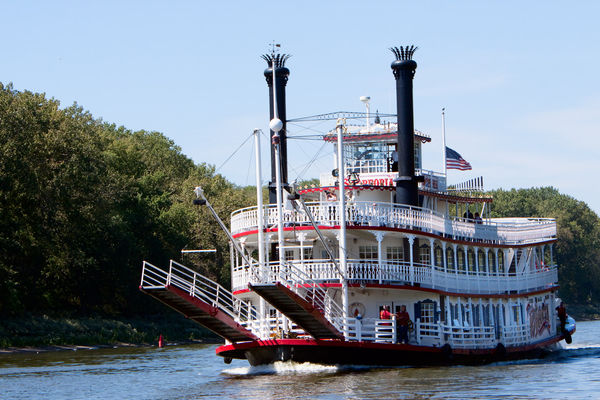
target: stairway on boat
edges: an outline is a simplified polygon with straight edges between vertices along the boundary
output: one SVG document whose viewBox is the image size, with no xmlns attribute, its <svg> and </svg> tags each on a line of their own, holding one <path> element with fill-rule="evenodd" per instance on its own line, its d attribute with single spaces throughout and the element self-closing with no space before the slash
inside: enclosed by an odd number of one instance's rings
<svg viewBox="0 0 600 400">
<path fill-rule="evenodd" d="M 235 298 L 232 293 L 215 282 L 176 262 L 171 259 L 168 271 L 164 270 L 144 261 L 143 266 L 140 290 L 162 302 L 190 319 L 207 328 L 230 342 L 257 340 L 259 338 L 239 323 L 250 319 L 257 312 L 249 304 Z"/>
<path fill-rule="evenodd" d="M 229 341 L 238 342 L 260 339 L 252 332 L 241 324 L 256 322 L 260 318 L 255 307 L 248 303 L 236 298 L 232 293 L 215 282 L 172 260 L 167 271 L 144 261 L 140 290 L 158 300 Z M 249 288 L 255 292 L 315 339 L 344 339 L 341 331 L 342 311 L 321 286 L 304 276 L 303 272 L 291 265 L 286 265 L 279 268 L 279 273 L 272 277 L 270 282 L 249 283 Z"/>
</svg>

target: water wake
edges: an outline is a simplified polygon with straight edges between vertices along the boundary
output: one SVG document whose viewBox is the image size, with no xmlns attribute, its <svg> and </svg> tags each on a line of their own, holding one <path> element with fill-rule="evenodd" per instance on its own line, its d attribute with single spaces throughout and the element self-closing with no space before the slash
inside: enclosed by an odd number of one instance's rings
<svg viewBox="0 0 600 400">
<path fill-rule="evenodd" d="M 280 375 L 309 374 L 336 373 L 341 369 L 337 366 L 315 364 L 307 362 L 305 363 L 299 363 L 291 361 L 282 362 L 278 361 L 272 364 L 256 366 L 240 367 L 227 369 L 222 371 L 225 374 L 235 376 L 269 375 L 275 374 Z"/>
</svg>

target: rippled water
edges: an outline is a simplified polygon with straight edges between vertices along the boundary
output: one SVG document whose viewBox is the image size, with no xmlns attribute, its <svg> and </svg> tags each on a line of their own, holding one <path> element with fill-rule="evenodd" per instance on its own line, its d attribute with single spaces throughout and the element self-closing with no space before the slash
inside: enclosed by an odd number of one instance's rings
<svg viewBox="0 0 600 400">
<path fill-rule="evenodd" d="M 502 363 L 474 367 L 382 368 L 324 366 L 313 364 L 279 363 L 270 366 L 250 367 L 245 362 L 234 360 L 232 364 L 226 366 L 214 352 L 215 345 L 171 346 L 163 349 L 151 348 L 126 348 L 68 351 L 34 354 L 0 354 L 0 399 L 106 399 L 125 398 L 148 399 L 315 399 L 493 399 L 600 399 L 600 321 L 580 322 L 572 344 L 544 359 Z"/>
</svg>

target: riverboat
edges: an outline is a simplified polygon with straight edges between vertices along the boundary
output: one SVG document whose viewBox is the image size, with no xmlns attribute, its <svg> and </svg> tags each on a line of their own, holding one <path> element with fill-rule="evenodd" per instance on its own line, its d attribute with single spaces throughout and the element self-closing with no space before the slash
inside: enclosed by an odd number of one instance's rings
<svg viewBox="0 0 600 400">
<path fill-rule="evenodd" d="M 287 360 L 329 364 L 394 365 L 473 364 L 540 356 L 563 340 L 570 342 L 576 324 L 559 306 L 558 269 L 553 249 L 557 239 L 556 221 L 551 218 L 491 218 L 492 198 L 484 194 L 482 177 L 454 185 L 447 184 L 447 173 L 423 169 L 421 147 L 432 140 L 429 136 L 414 129 L 412 84 L 417 65 L 413 58 L 415 46 L 392 48 L 395 58 L 391 65 L 396 84 L 397 114 L 380 114 L 340 112 L 296 119 L 286 119 L 285 92 L 289 71 L 285 66 L 288 56 L 274 53 L 264 56 L 270 103 L 271 175 L 268 205 L 263 205 L 260 179 L 257 184 L 258 205 L 232 212 L 229 228 L 222 222 L 199 186 L 195 204 L 209 208 L 220 227 L 229 235 L 231 248 L 231 291 L 175 260 L 163 269 L 144 261 L 140 289 L 224 338 L 227 342 L 215 351 L 226 360 L 245 359 L 253 366 Z M 299 187 L 288 184 L 286 126 L 289 121 L 331 121 L 331 129 L 321 137 L 333 146 L 336 157 L 331 169 L 321 174 L 318 185 Z M 257 149 L 258 171 L 260 177 L 260 153 Z"/>
</svg>

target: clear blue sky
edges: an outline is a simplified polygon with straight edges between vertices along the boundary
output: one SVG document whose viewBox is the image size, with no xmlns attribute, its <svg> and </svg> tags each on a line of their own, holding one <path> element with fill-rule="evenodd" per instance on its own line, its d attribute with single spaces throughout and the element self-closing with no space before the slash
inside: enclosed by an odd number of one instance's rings
<svg viewBox="0 0 600 400">
<path fill-rule="evenodd" d="M 420 47 L 414 58 L 419 64 L 415 78 L 415 127 L 433 137 L 424 154 L 424 168 L 442 170 L 440 108 L 447 108 L 447 142 L 475 167 L 471 172 L 450 171 L 448 180 L 455 182 L 483 175 L 488 189 L 551 185 L 587 203 L 599 214 L 600 128 L 600 2 L 518 1 L 427 1 L 251 2 L 149 1 L 5 1 L 0 4 L 2 51 L 0 62 L 0 82 L 13 82 L 15 89 L 43 92 L 67 106 L 76 101 L 98 118 L 132 129 L 158 130 L 175 141 L 193 160 L 220 166 L 255 128 L 268 129 L 268 95 L 263 73 L 266 63 L 260 58 L 273 40 L 283 44 L 283 51 L 293 55 L 286 65 L 292 70 L 287 88 L 288 118 L 342 110 L 363 111 L 360 95 L 372 97 L 372 108 L 385 112 L 394 112 L 394 79 L 389 66 L 393 58 L 388 47 L 413 44 Z M 219 172 L 241 186 L 254 183 L 249 144 Z M 316 143 L 290 142 L 290 178 L 311 156 Z M 331 158 L 328 154 L 321 166 L 330 168 Z"/>
</svg>

